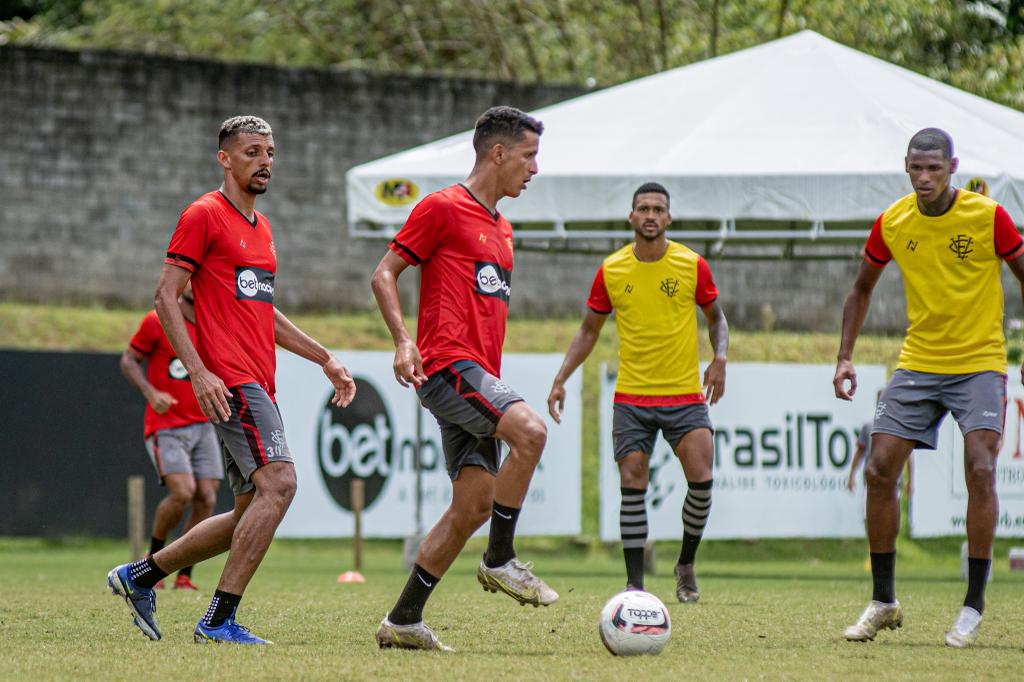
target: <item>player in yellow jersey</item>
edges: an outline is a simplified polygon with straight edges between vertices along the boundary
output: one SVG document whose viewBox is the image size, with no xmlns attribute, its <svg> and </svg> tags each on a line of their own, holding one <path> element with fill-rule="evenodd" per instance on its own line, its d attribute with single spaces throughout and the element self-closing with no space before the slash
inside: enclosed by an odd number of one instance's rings
<svg viewBox="0 0 1024 682">
<path fill-rule="evenodd" d="M 635 232 L 635 241 L 608 256 L 596 274 L 583 323 L 571 343 L 548 397 L 549 413 L 559 423 L 565 395 L 564 383 L 591 352 L 608 315 L 614 311 L 620 344 L 613 422 L 614 447 L 621 478 L 620 528 L 627 573 L 627 588 L 644 589 L 643 552 L 648 533 L 645 499 L 649 478 L 649 460 L 659 428 L 679 459 L 689 486 L 681 514 L 684 530 L 681 554 L 675 569 L 679 602 L 696 602 L 699 597 L 694 568 L 695 555 L 711 508 L 713 441 L 707 403 L 714 404 L 724 395 L 728 327 L 707 262 L 692 250 L 668 239 L 664 231 L 671 222 L 668 191 L 661 185 L 649 181 L 635 190 L 629 221 Z M 714 357 L 701 379 L 699 369 L 696 310 L 699 306 L 707 318 Z"/>
<path fill-rule="evenodd" d="M 1006 393 L 1006 353 L 1002 327 L 1003 297 L 1000 279 L 1001 261 L 1005 260 L 1016 277 L 1024 284 L 1024 242 L 1004 208 L 986 196 L 950 186 L 957 165 L 951 137 L 941 129 L 929 128 L 916 133 L 909 142 L 905 165 L 914 191 L 891 205 L 875 222 L 864 251 L 864 261 L 844 305 L 842 335 L 834 381 L 835 396 L 850 401 L 856 390 L 856 375 L 851 356 L 875 286 L 886 263 L 895 259 L 905 284 L 909 325 L 896 370 L 878 401 L 872 433 L 871 458 L 866 468 L 867 494 L 867 529 L 874 586 L 872 600 L 857 622 L 843 632 L 848 641 L 872 640 L 879 630 L 901 627 L 904 614 L 894 592 L 895 541 L 900 521 L 896 483 L 913 448 L 935 449 L 938 427 L 950 411 L 964 435 L 964 464 L 968 492 L 967 527 L 969 558 L 968 590 L 961 611 L 945 638 L 948 646 L 961 648 L 974 644 L 981 620 L 998 509 L 994 473 L 1004 420 Z"/>
</svg>

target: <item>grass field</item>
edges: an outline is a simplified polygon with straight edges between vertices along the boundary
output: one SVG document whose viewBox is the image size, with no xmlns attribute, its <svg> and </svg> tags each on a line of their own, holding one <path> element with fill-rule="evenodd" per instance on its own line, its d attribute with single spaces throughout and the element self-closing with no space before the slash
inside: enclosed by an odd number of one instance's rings
<svg viewBox="0 0 1024 682">
<path fill-rule="evenodd" d="M 377 650 L 372 633 L 404 582 L 399 543 L 374 542 L 366 550 L 364 585 L 336 585 L 334 576 L 351 565 L 346 542 L 276 541 L 242 602 L 240 621 L 276 644 L 263 650 L 192 644 L 191 630 L 207 605 L 221 562 L 215 559 L 194 569 L 201 593 L 161 592 L 157 616 L 165 639 L 152 643 L 131 625 L 127 607 L 105 589 L 105 571 L 126 558 L 126 546 L 114 542 L 0 540 L 0 567 L 4 595 L 0 608 L 0 677 L 7 679 L 330 679 L 334 680 L 665 679 L 1019 679 L 1024 666 L 1024 575 L 1007 573 L 1003 544 L 977 649 L 949 650 L 942 640 L 964 594 L 959 579 L 956 540 L 901 545 L 897 586 L 907 614 L 902 631 L 881 633 L 875 643 L 853 644 L 840 639 L 841 629 L 857 616 L 869 597 L 870 579 L 863 567 L 863 542 L 706 542 L 700 560 L 702 599 L 698 605 L 674 604 L 670 572 L 676 546 L 659 544 L 659 570 L 646 586 L 665 600 L 673 621 L 673 637 L 660 657 L 618 660 L 606 653 L 595 630 L 600 606 L 623 585 L 623 573 L 618 550 L 533 541 L 519 550 L 562 595 L 550 608 L 521 607 L 506 597 L 482 592 L 473 576 L 481 545 L 475 540 L 440 584 L 426 612 L 426 619 L 456 652 L 451 654 Z"/>
</svg>

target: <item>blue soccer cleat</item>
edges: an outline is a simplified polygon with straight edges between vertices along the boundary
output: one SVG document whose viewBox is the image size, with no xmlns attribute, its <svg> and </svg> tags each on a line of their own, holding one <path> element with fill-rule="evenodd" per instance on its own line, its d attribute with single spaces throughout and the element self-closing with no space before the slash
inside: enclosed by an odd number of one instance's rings
<svg viewBox="0 0 1024 682">
<path fill-rule="evenodd" d="M 220 627 L 212 627 L 205 625 L 202 619 L 197 624 L 194 633 L 194 642 L 199 643 L 227 643 L 249 645 L 263 645 L 272 644 L 272 642 L 261 638 L 253 634 L 246 628 L 236 623 L 232 614 Z"/>
<path fill-rule="evenodd" d="M 135 624 L 146 636 L 155 641 L 160 640 L 161 636 L 155 617 L 156 605 L 156 595 L 153 589 L 140 587 L 131 580 L 130 573 L 130 564 L 123 564 L 112 569 L 108 574 L 108 584 L 113 594 L 123 597 L 132 612 Z"/>
</svg>

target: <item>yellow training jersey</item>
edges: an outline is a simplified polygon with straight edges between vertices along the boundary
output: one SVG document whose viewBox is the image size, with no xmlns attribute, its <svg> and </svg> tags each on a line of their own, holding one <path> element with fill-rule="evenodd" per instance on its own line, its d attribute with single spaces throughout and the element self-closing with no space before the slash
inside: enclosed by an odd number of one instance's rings
<svg viewBox="0 0 1024 682">
<path fill-rule="evenodd" d="M 718 296 L 708 265 L 702 257 L 682 244 L 669 241 L 666 253 L 656 262 L 641 262 L 636 257 L 631 243 L 605 258 L 595 278 L 588 303 L 591 309 L 603 315 L 614 311 L 620 342 L 616 402 L 650 405 L 671 405 L 703 401 L 702 384 L 698 364 L 696 307 L 710 305 Z"/>
<path fill-rule="evenodd" d="M 1005 340 L 1003 333 L 1003 296 L 1000 278 L 1001 259 L 1017 258 L 1023 251 L 1021 237 L 1004 209 L 988 197 L 960 189 L 949 211 L 940 216 L 925 216 L 919 211 L 916 194 L 912 193 L 895 202 L 876 220 L 865 248 L 865 255 L 869 262 L 882 267 L 890 260 L 896 260 L 904 280 L 909 324 L 897 368 L 941 374 L 963 374 L 984 371 L 1006 372 Z"/>
</svg>

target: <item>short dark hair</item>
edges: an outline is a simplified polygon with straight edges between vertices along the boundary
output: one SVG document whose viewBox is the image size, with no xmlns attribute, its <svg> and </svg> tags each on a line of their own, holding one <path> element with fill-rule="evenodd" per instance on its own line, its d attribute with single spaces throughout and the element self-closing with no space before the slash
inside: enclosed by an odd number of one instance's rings
<svg viewBox="0 0 1024 682">
<path fill-rule="evenodd" d="M 242 133 L 252 133 L 266 136 L 272 134 L 271 126 L 262 118 L 252 115 L 233 116 L 222 123 L 219 133 L 218 148 L 223 149 L 226 143 L 233 139 Z"/>
<path fill-rule="evenodd" d="M 925 128 L 914 134 L 909 143 L 907 153 L 909 155 L 911 149 L 922 151 L 942 150 L 944 159 L 949 159 L 953 158 L 953 141 L 950 135 L 946 132 L 938 128 Z"/>
<path fill-rule="evenodd" d="M 488 109 L 477 119 L 473 139 L 473 147 L 478 155 L 487 151 L 497 143 L 510 144 L 520 141 L 525 135 L 527 131 L 540 135 L 544 131 L 542 122 L 511 106 L 496 106 Z"/>
<path fill-rule="evenodd" d="M 667 189 L 659 183 L 653 182 L 646 182 L 639 186 L 634 192 L 632 200 L 632 207 L 635 208 L 638 195 L 649 193 L 658 193 L 664 195 L 666 199 L 667 206 L 671 200 Z"/>
</svg>

